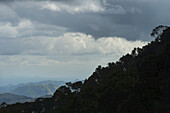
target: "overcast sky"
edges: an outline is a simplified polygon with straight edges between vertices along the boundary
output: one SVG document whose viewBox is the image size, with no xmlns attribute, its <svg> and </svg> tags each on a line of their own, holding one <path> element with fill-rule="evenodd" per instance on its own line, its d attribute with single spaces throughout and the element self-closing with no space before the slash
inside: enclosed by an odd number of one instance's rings
<svg viewBox="0 0 170 113">
<path fill-rule="evenodd" d="M 170 0 L 93 0 L 31 0 L 1 0 L 0 3 L 0 85 L 13 84 L 24 82 L 43 80 L 65 80 L 84 79 L 90 76 L 97 66 L 101 65 L 105 66 L 109 62 L 118 60 L 120 56 L 129 52 L 135 47 L 141 47 L 154 39 L 149 36 L 153 28 L 159 25 L 170 25 L 170 17 L 169 10 Z"/>
</svg>

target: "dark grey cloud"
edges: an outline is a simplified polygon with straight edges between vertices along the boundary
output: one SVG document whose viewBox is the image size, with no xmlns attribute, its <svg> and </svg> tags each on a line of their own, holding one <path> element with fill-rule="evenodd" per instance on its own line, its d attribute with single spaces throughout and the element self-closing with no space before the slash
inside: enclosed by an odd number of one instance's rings
<svg viewBox="0 0 170 113">
<path fill-rule="evenodd" d="M 63 1 L 61 2 L 68 1 L 66 2 L 70 1 L 74 1 L 72 0 L 1 0 L 0 2 L 14 2 L 19 1 L 19 2 L 32 1 L 38 1 L 36 2 L 43 1 Z"/>
<path fill-rule="evenodd" d="M 0 78 L 5 82 L 11 78 L 11 74 L 16 76 L 13 80 L 22 80 L 18 78 L 24 77 L 22 81 L 32 77 L 30 80 L 35 80 L 35 76 L 39 79 L 46 78 L 44 79 L 55 78 L 59 79 L 78 78 L 76 77 L 84 78 L 91 74 L 92 70 L 94 70 L 97 65 L 105 65 L 109 62 L 115 61 L 124 54 L 131 51 L 135 47 L 142 46 L 147 43 L 148 40 L 154 40 L 148 36 L 153 28 L 161 24 L 165 25 L 169 25 L 170 21 L 169 8 L 170 1 L 168 0 L 114 0 L 54 0 L 56 1 L 48 0 L 1 0 L 0 3 Z M 133 41 L 135 40 L 143 40 L 141 41 Z"/>
<path fill-rule="evenodd" d="M 67 28 L 69 32 L 81 32 L 92 35 L 96 38 L 112 36 L 116 36 L 123 37 L 129 40 L 138 40 L 136 39 L 145 40 L 150 40 L 149 35 L 153 28 L 161 24 L 166 25 L 170 24 L 170 16 L 166 13 L 170 7 L 168 5 L 170 2 L 166 0 L 158 1 L 159 0 L 151 1 L 141 0 L 137 1 L 133 0 L 89 0 L 85 1 L 75 0 L 62 0 L 50 1 L 50 0 L 38 2 L 35 3 L 34 1 L 30 1 L 22 2 L 19 1 L 5 4 L 6 7 L 9 6 L 8 13 L 10 12 L 12 13 L 8 15 L 14 15 L 10 17 L 2 13 L 1 14 L 3 18 L 0 19 L 0 21 L 9 21 L 15 25 L 21 19 L 28 19 L 37 23 L 42 23 L 48 25 L 54 25 L 63 27 Z"/>
</svg>

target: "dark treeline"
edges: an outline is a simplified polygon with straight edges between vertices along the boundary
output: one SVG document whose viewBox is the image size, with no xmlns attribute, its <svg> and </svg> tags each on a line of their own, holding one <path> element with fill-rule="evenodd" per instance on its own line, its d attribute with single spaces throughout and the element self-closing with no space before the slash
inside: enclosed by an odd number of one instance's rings
<svg viewBox="0 0 170 113">
<path fill-rule="evenodd" d="M 110 63 L 109 62 L 107 67 L 98 66 L 95 71 L 87 80 L 74 83 L 66 83 L 66 86 L 61 86 L 54 94 L 52 98 L 48 98 L 44 99 L 39 97 L 35 102 L 21 104 L 19 103 L 12 105 L 5 105 L 4 102 L 1 106 L 0 113 L 63 113 L 170 113 L 170 49 L 170 28 L 166 26 L 158 26 L 152 31 L 151 36 L 155 37 L 155 40 L 151 42 L 147 45 L 142 48 L 135 48 L 132 52 L 121 57 L 119 61 Z"/>
</svg>

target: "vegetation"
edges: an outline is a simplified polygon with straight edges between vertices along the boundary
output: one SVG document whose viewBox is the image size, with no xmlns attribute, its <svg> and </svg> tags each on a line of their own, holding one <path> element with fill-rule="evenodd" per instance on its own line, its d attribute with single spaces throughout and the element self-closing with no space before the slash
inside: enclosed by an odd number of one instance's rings
<svg viewBox="0 0 170 113">
<path fill-rule="evenodd" d="M 125 56 L 121 57 L 119 61 L 110 63 L 109 62 L 107 67 L 98 66 L 95 71 L 84 83 L 80 81 L 75 83 L 67 83 L 66 86 L 62 86 L 58 89 L 57 89 L 52 98 L 38 98 L 35 102 L 29 103 L 9 105 L 0 109 L 0 113 L 11 113 L 11 111 L 14 113 L 169 113 L 170 111 L 170 73 L 170 27 L 160 26 L 153 30 L 152 36 L 156 36 L 156 39 L 147 45 L 142 48 L 135 48 L 131 54 L 126 54 Z"/>
</svg>

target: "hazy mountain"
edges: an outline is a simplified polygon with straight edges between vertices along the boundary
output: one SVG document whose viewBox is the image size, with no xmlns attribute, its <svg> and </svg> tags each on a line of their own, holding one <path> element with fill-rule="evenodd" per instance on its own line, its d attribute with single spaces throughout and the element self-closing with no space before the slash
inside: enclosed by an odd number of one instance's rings
<svg viewBox="0 0 170 113">
<path fill-rule="evenodd" d="M 147 45 L 141 48 L 134 48 L 131 53 L 123 56 L 116 62 L 111 62 L 105 67 L 98 66 L 94 72 L 89 78 L 82 82 L 82 81 L 74 82 L 76 83 L 69 82 L 57 89 L 53 96 L 50 98 L 39 98 L 34 101 L 36 102 L 29 103 L 9 105 L 5 107 L 0 108 L 0 113 L 11 113 L 11 111 L 15 113 L 78 113 L 169 113 L 170 111 L 170 62 L 170 27 L 162 26 L 157 26 L 153 31 L 151 35 L 157 38 L 153 41 Z"/>
<path fill-rule="evenodd" d="M 5 86 L 0 86 L 0 93 L 10 93 L 10 91 L 11 91 L 20 86 L 21 85 L 9 85 Z"/>
<path fill-rule="evenodd" d="M 34 97 L 34 98 L 46 95 L 52 95 L 56 90 L 59 86 L 58 86 L 55 84 L 41 84 L 37 83 L 35 84 L 30 84 L 19 87 L 11 91 L 11 93 L 15 94 L 22 95 L 30 97 Z"/>
<path fill-rule="evenodd" d="M 0 94 L 0 105 L 3 101 L 4 102 L 8 104 L 12 104 L 20 102 L 18 103 L 31 102 L 32 102 L 36 99 L 33 98 L 24 96 L 7 93 L 3 93 L 5 94 Z"/>
<path fill-rule="evenodd" d="M 49 80 L 45 81 L 33 82 L 27 83 L 23 83 L 15 85 L 11 85 L 0 87 L 0 93 L 12 93 L 14 94 L 27 96 L 32 97 L 37 97 L 47 95 L 52 95 L 58 87 L 59 87 L 65 84 L 65 81 L 56 81 Z"/>
<path fill-rule="evenodd" d="M 33 82 L 26 83 L 24 84 L 25 83 L 19 84 L 16 86 L 21 86 L 32 85 L 45 84 L 54 84 L 58 86 L 61 86 L 65 84 L 65 81 L 57 81 L 49 80 L 45 81 Z"/>
</svg>

